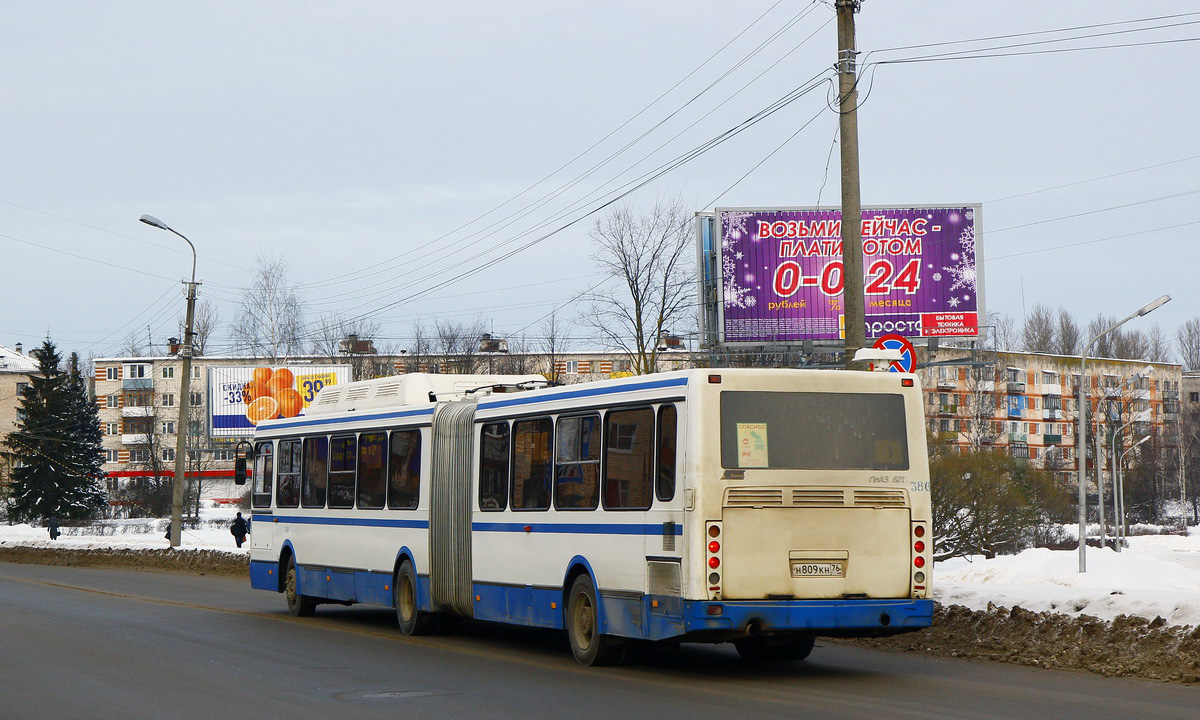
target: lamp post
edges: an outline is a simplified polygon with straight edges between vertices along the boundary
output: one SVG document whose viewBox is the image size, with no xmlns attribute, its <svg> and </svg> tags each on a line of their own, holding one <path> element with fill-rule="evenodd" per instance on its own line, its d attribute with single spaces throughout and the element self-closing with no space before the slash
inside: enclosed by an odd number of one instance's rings
<svg viewBox="0 0 1200 720">
<path fill-rule="evenodd" d="M 1102 473 L 1103 467 L 1100 461 L 1100 450 L 1102 446 L 1101 433 L 1101 425 L 1098 411 L 1095 417 L 1096 427 L 1095 449 L 1094 456 L 1096 460 L 1096 480 L 1098 491 L 1098 499 L 1101 541 L 1101 547 L 1106 547 L 1107 533 L 1105 517 L 1105 505 Z M 1148 365 L 1142 369 L 1125 378 L 1120 384 L 1104 392 L 1101 402 L 1105 403 L 1105 413 L 1111 423 L 1110 398 L 1119 397 L 1122 390 L 1131 383 L 1148 376 L 1154 372 L 1153 366 Z M 1113 444 L 1113 436 L 1110 432 L 1108 451 L 1109 460 L 1113 467 L 1110 473 L 1114 493 L 1112 510 L 1115 519 L 1119 513 L 1116 492 L 1115 450 Z M 1119 532 L 1115 535 L 1116 541 L 1116 551 L 1120 552 L 1121 548 Z"/>
<path fill-rule="evenodd" d="M 1085 371 L 1087 354 L 1100 338 L 1136 317 L 1144 316 L 1167 302 L 1171 299 L 1169 295 L 1163 295 L 1095 336 L 1085 345 L 1081 358 L 1078 393 L 1077 424 L 1077 473 L 1078 495 L 1078 535 L 1079 573 L 1086 572 L 1086 464 L 1087 444 L 1086 440 L 1087 424 L 1086 417 L 1088 408 L 1085 391 L 1086 385 Z"/>
<path fill-rule="evenodd" d="M 1118 475 L 1116 481 L 1116 490 L 1121 500 L 1122 515 L 1117 519 L 1121 524 L 1122 532 L 1125 520 L 1124 515 L 1123 488 L 1123 460 L 1126 454 L 1147 441 L 1151 439 L 1151 435 L 1146 435 L 1132 446 L 1121 453 L 1117 462 Z"/>
<path fill-rule="evenodd" d="M 187 284 L 186 322 L 183 346 L 181 350 L 182 358 L 182 372 L 174 474 L 172 489 L 172 504 L 170 530 L 170 545 L 173 549 L 181 544 L 182 511 L 185 483 L 186 443 L 186 433 L 188 426 L 187 410 L 190 404 L 191 359 L 193 348 L 193 329 L 194 309 L 197 284 L 195 280 L 196 254 L 194 246 L 190 240 L 153 216 L 144 215 L 140 218 L 141 222 L 172 233 L 185 240 L 191 249 L 193 257 L 191 280 Z"/>
</svg>

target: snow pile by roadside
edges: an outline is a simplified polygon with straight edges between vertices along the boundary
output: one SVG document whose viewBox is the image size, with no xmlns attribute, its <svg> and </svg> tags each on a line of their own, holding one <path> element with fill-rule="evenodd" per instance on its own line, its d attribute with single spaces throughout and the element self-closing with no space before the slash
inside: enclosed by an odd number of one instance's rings
<svg viewBox="0 0 1200 720">
<path fill-rule="evenodd" d="M 135 520 L 115 520 L 98 522 L 89 527 L 62 527 L 60 538 L 50 541 L 47 528 L 25 524 L 0 525 L 0 546 L 16 546 L 70 550 L 113 549 L 163 549 L 170 546 L 165 534 L 168 524 L 166 519 L 139 519 Z M 200 526 L 195 528 L 185 526 L 181 534 L 181 549 L 195 551 L 207 550 L 249 555 L 250 542 L 245 543 L 241 549 L 237 548 L 229 528 L 237 509 L 215 508 L 202 511 Z"/>
<path fill-rule="evenodd" d="M 1088 615 L 1109 621 L 1126 614 L 1152 620 L 1159 616 L 1172 626 L 1200 626 L 1200 531 L 1193 527 L 1187 537 L 1174 535 L 1130 536 L 1129 547 L 1118 553 L 1111 549 L 1087 548 L 1086 573 L 1078 573 L 1078 552 L 1031 549 L 1018 554 L 986 560 L 981 558 L 957 558 L 937 564 L 933 574 L 935 599 L 945 606 L 961 605 L 974 610 L 986 610 L 989 604 L 1005 608 L 1018 607 L 1035 612 L 1047 611 L 1074 616 Z"/>
</svg>

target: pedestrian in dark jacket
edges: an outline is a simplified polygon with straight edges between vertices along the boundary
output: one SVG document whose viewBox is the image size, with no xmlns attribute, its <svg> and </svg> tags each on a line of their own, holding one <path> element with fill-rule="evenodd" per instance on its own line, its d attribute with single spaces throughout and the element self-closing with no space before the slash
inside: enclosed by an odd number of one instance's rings
<svg viewBox="0 0 1200 720">
<path fill-rule="evenodd" d="M 241 512 L 237 512 L 235 520 L 231 523 L 231 532 L 235 539 L 237 547 L 241 548 L 246 538 L 248 530 L 247 522 L 243 517 Z"/>
<path fill-rule="evenodd" d="M 50 539 L 55 540 L 60 536 L 58 519 L 54 516 L 50 516 L 47 521 L 47 525 Z"/>
</svg>

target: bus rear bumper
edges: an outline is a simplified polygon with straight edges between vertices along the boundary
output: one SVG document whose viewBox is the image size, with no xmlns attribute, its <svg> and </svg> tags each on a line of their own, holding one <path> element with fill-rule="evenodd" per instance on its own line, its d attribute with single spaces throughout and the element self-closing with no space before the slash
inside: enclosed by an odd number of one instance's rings
<svg viewBox="0 0 1200 720">
<path fill-rule="evenodd" d="M 933 616 L 933 601 L 928 599 L 833 599 L 794 601 L 684 601 L 684 625 L 686 634 L 746 635 L 759 633 L 802 632 L 828 636 L 859 637 L 895 634 L 930 627 Z"/>
</svg>

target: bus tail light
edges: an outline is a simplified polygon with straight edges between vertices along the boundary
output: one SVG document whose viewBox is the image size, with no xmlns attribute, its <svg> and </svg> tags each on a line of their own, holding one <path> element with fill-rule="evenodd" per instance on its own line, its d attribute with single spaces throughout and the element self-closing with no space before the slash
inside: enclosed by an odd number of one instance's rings
<svg viewBox="0 0 1200 720">
<path fill-rule="evenodd" d="M 925 565 L 925 557 L 917 555 L 914 559 L 914 566 L 918 568 L 923 568 Z"/>
<path fill-rule="evenodd" d="M 706 534 L 710 539 L 707 545 L 707 566 L 713 571 L 708 574 L 708 589 L 709 599 L 720 599 L 722 590 L 721 581 L 721 573 L 716 570 L 722 566 L 722 542 L 718 539 L 721 535 L 722 531 L 720 523 L 716 521 L 711 521 L 706 524 Z"/>
</svg>

